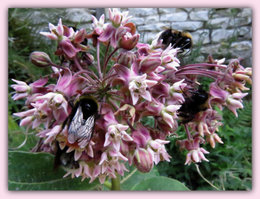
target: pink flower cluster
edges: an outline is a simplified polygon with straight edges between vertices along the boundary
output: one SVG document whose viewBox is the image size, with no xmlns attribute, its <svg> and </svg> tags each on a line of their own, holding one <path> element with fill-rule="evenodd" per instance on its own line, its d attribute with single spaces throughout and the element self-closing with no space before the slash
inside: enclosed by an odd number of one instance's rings
<svg viewBox="0 0 260 199">
<path fill-rule="evenodd" d="M 160 48 L 162 42 L 155 38 L 151 45 L 138 42 L 139 38 L 134 24 L 129 21 L 128 13 L 109 9 L 109 22 L 105 23 L 105 16 L 103 14 L 98 21 L 93 15 L 93 32 L 87 33 L 85 29 L 77 30 L 63 25 L 60 18 L 57 27 L 49 23 L 49 32 L 40 32 L 45 36 L 58 42 L 55 54 L 63 58 L 60 64 L 53 63 L 47 54 L 42 52 L 33 52 L 31 56 L 32 63 L 40 67 L 52 67 L 53 73 L 28 85 L 24 82 L 16 80 L 12 87 L 16 92 L 13 96 L 14 100 L 26 98 L 27 111 L 13 114 L 21 118 L 20 126 L 24 126 L 40 131 L 36 134 L 44 140 L 43 145 L 51 151 L 58 144 L 61 149 L 68 148 L 66 152 L 74 152 L 74 161 L 78 162 L 78 167 L 67 168 L 67 175 L 91 179 L 91 182 L 97 178 L 103 183 L 107 178 L 115 178 L 117 173 L 123 176 L 126 170 L 125 164 L 135 165 L 139 171 L 148 172 L 161 161 L 170 161 L 170 157 L 166 150 L 167 136 L 176 134 L 176 130 L 180 124 L 185 126 L 187 139 L 178 141 L 180 148 L 187 150 L 187 158 L 185 164 L 196 163 L 208 159 L 203 155 L 208 153 L 201 145 L 208 142 L 214 148 L 216 142 L 223 143 L 217 133 L 218 128 L 221 124 L 221 118 L 214 109 L 215 106 L 228 108 L 237 116 L 236 109 L 243 108 L 242 99 L 246 94 L 242 92 L 248 90 L 245 86 L 246 82 L 251 83 L 252 68 L 245 68 L 239 64 L 239 60 L 232 60 L 228 66 L 210 58 L 208 63 L 194 64 L 181 66 L 178 57 L 178 50 L 169 46 L 165 49 Z M 68 142 L 68 125 L 65 121 L 72 112 L 74 102 L 82 95 L 89 95 L 97 99 L 99 106 L 98 112 L 99 116 L 96 120 L 91 140 L 72 143 Z M 205 108 L 196 113 L 190 121 L 184 123 L 179 114 L 180 107 L 198 90 L 198 79 L 201 75 L 213 79 L 208 92 L 208 98 L 205 104 Z M 154 126 L 147 126 L 142 121 L 151 116 L 154 121 Z M 96 60 L 90 50 L 96 49 Z M 86 38 L 92 43 L 87 45 L 83 42 Z M 101 56 L 101 46 L 106 49 Z M 48 85 L 49 80 L 57 83 Z"/>
</svg>

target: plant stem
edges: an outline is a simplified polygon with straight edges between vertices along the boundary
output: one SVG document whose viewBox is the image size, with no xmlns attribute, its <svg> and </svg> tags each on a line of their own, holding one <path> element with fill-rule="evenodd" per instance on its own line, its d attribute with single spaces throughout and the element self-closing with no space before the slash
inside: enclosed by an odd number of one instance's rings
<svg viewBox="0 0 260 199">
<path fill-rule="evenodd" d="M 120 177 L 117 173 L 116 175 L 117 177 L 116 178 L 112 178 L 111 181 L 112 181 L 112 185 L 111 190 L 120 190 Z"/>
<path fill-rule="evenodd" d="M 214 188 L 219 191 L 220 189 L 214 185 L 208 180 L 204 177 L 200 171 L 199 167 L 196 163 L 195 165 L 198 173 L 200 175 L 203 180 L 205 180 L 208 184 Z"/>
<path fill-rule="evenodd" d="M 186 124 L 184 124 L 185 129 L 187 137 L 188 137 L 188 140 L 191 140 L 192 138 L 190 132 L 188 128 L 188 125 Z"/>
<path fill-rule="evenodd" d="M 117 53 L 116 52 L 119 48 L 118 47 L 114 49 L 108 57 L 106 61 L 105 62 L 103 69 L 103 73 L 105 74 L 106 73 L 106 69 L 109 61 L 110 59 L 113 55 L 113 54 Z"/>
<path fill-rule="evenodd" d="M 100 61 L 100 44 L 98 40 L 97 42 L 97 63 L 98 67 L 97 68 L 99 76 L 102 80 L 103 76 L 101 72 Z"/>
</svg>

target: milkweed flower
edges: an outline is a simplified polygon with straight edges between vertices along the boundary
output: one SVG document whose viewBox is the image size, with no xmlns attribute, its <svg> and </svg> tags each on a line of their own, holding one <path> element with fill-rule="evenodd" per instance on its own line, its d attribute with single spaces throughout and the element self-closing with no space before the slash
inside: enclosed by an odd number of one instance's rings
<svg viewBox="0 0 260 199">
<path fill-rule="evenodd" d="M 133 105 L 135 105 L 140 97 L 147 100 L 147 101 L 151 101 L 152 99 L 150 92 L 147 89 L 151 87 L 157 83 L 156 81 L 152 80 L 145 79 L 148 77 L 146 76 L 148 75 L 144 74 L 140 76 L 132 76 L 130 81 L 129 84 L 129 89 L 132 99 Z"/>
<path fill-rule="evenodd" d="M 20 119 L 20 126 L 33 129 L 43 141 L 38 148 L 42 151 L 54 153 L 66 170 L 65 176 L 78 177 L 89 179 L 92 183 L 96 178 L 103 184 L 107 179 L 116 178 L 117 174 L 122 176 L 128 171 L 126 165 L 132 165 L 142 172 L 150 172 L 155 165 L 162 161 L 170 161 L 170 156 L 167 150 L 168 136 L 176 135 L 179 139 L 175 142 L 186 154 L 185 165 L 207 161 L 206 155 L 210 153 L 203 148 L 206 143 L 215 148 L 217 143 L 224 144 L 218 133 L 218 127 L 222 125 L 221 118 L 214 107 L 230 109 L 237 117 L 237 108 L 243 108 L 243 98 L 248 94 L 243 92 L 249 89 L 245 86 L 251 83 L 252 68 L 244 68 L 237 59 L 231 60 L 229 64 L 225 65 L 223 60 L 214 60 L 211 56 L 207 63 L 182 65 L 178 58 L 178 50 L 170 45 L 166 48 L 161 48 L 160 33 L 156 36 L 151 45 L 139 42 L 140 36 L 136 31 L 136 25 L 130 22 L 128 12 L 122 12 L 118 9 L 109 9 L 109 18 L 106 22 L 104 14 L 98 19 L 92 17 L 92 29 L 89 33 L 84 29 L 76 30 L 63 24 L 60 18 L 57 25 L 49 24 L 49 32 L 39 32 L 44 36 L 57 42 L 55 54 L 61 61 L 51 61 L 46 53 L 37 51 L 31 54 L 31 60 L 36 66 L 52 68 L 52 72 L 36 81 L 29 83 L 13 79 L 14 84 L 10 86 L 15 90 L 12 100 L 25 99 L 25 111 L 12 114 Z M 201 106 L 194 109 L 192 115 L 185 107 L 193 109 L 192 100 L 195 94 L 200 94 L 199 77 L 212 78 L 209 89 L 205 91 L 207 98 Z M 81 96 L 90 97 L 99 109 L 94 113 L 90 110 L 93 105 L 81 101 Z M 180 138 L 177 134 L 178 126 L 184 126 L 185 134 Z M 74 134 L 81 139 L 69 140 Z M 71 120 L 82 128 L 77 128 L 71 124 Z M 152 124 L 145 123 L 146 119 L 152 119 Z M 92 43 L 85 42 L 86 39 L 92 39 Z M 105 52 L 101 52 L 104 46 Z M 82 108 L 88 110 L 83 112 Z M 68 130 L 74 128 L 78 130 Z M 69 157 L 69 161 L 64 160 Z M 60 152 L 62 156 L 58 156 Z"/>
</svg>

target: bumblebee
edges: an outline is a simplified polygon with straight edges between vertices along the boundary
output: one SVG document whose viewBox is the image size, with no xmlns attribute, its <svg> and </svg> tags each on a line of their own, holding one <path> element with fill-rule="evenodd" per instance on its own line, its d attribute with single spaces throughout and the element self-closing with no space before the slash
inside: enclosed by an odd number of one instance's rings
<svg viewBox="0 0 260 199">
<path fill-rule="evenodd" d="M 64 149 L 60 149 L 58 145 L 58 143 L 56 143 L 57 147 L 57 149 L 54 161 L 54 169 L 56 169 L 60 166 L 62 166 L 66 169 L 75 169 L 79 168 L 79 164 L 78 162 L 74 160 L 74 151 L 67 153 L 68 148 L 67 145 Z"/>
<path fill-rule="evenodd" d="M 179 53 L 183 53 L 186 50 L 190 50 L 192 46 L 192 38 L 191 34 L 187 32 L 170 29 L 166 29 L 168 30 L 163 31 L 159 37 L 158 41 L 162 40 L 162 44 L 163 44 L 162 48 L 164 49 L 168 47 L 171 44 L 173 48 L 179 48 Z"/>
<path fill-rule="evenodd" d="M 83 142 L 87 143 L 92 137 L 96 119 L 98 114 L 98 104 L 95 99 L 89 96 L 84 95 L 79 98 L 76 102 L 72 109 L 71 113 L 65 123 L 68 127 L 68 142 L 71 144 Z"/>
<path fill-rule="evenodd" d="M 98 115 L 98 104 L 96 100 L 90 96 L 84 95 L 77 100 L 72 108 L 71 114 L 68 117 L 63 124 L 62 129 L 67 125 L 67 129 L 68 135 L 67 139 L 70 145 L 71 144 L 79 143 L 86 144 L 89 142 L 92 137 L 94 129 L 96 119 Z M 60 165 L 66 168 L 71 169 L 75 169 L 79 168 L 78 162 L 74 160 L 74 151 L 67 153 L 68 147 L 67 145 L 64 149 L 60 149 L 58 142 L 57 141 L 56 145 L 54 165 L 54 169 L 57 169 Z"/>
<path fill-rule="evenodd" d="M 199 89 L 195 91 L 192 91 L 192 92 L 191 96 L 187 96 L 185 97 L 185 101 L 182 105 L 178 112 L 178 116 L 182 119 L 180 123 L 185 124 L 193 120 L 195 116 L 197 113 L 206 109 L 206 107 L 205 103 L 207 102 L 208 98 L 208 93 L 200 87 L 199 88 Z"/>
</svg>

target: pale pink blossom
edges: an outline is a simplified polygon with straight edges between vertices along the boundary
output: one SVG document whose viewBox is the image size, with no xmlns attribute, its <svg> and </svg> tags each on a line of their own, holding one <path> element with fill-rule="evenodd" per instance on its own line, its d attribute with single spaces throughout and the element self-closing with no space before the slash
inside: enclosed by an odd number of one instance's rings
<svg viewBox="0 0 260 199">
<path fill-rule="evenodd" d="M 109 18 L 112 23 L 115 27 L 117 27 L 122 24 L 123 26 L 131 17 L 132 16 L 128 16 L 128 11 L 120 12 L 119 9 L 113 8 L 112 11 L 109 7 Z"/>
<path fill-rule="evenodd" d="M 197 163 L 201 162 L 203 159 L 203 161 L 207 161 L 207 162 L 209 161 L 205 156 L 204 154 L 208 154 L 209 152 L 202 148 L 197 148 L 199 149 L 195 149 L 191 151 L 190 150 L 188 154 L 187 152 L 185 164 L 186 165 L 188 164 L 189 166 L 192 162 Z"/>
<path fill-rule="evenodd" d="M 104 23 L 105 21 L 105 17 L 103 13 L 99 19 L 98 21 L 95 16 L 92 16 L 93 23 L 92 24 L 93 30 L 99 35 L 103 32 L 106 27 L 106 24 Z"/>
<path fill-rule="evenodd" d="M 229 109 L 233 112 L 236 117 L 238 117 L 237 111 L 235 111 L 239 108 L 243 108 L 242 99 L 244 97 L 248 94 L 246 93 L 234 93 L 231 95 L 229 95 L 226 101 L 228 109 Z"/>
<path fill-rule="evenodd" d="M 50 32 L 41 32 L 39 33 L 53 40 L 61 40 L 63 36 L 64 30 L 62 23 L 62 19 L 59 19 L 58 25 L 56 26 L 52 25 L 54 24 L 49 23 L 49 28 Z"/>
<path fill-rule="evenodd" d="M 120 124 L 112 124 L 108 126 L 106 135 L 105 136 L 105 141 L 104 146 L 112 145 L 114 149 L 116 149 L 118 152 L 120 149 L 120 141 L 123 140 L 127 141 L 131 141 L 133 140 L 129 134 L 125 131 L 128 129 L 128 126 Z"/>
<path fill-rule="evenodd" d="M 146 79 L 148 75 L 144 74 L 140 76 L 135 76 L 131 77 L 131 79 L 129 83 L 129 90 L 132 98 L 132 102 L 134 106 L 138 101 L 139 98 L 141 97 L 146 100 L 149 101 L 153 100 L 152 99 L 150 92 L 147 89 L 157 84 L 157 82 L 153 80 L 150 80 Z"/>
<path fill-rule="evenodd" d="M 157 164 L 161 161 L 167 160 L 166 161 L 170 162 L 170 157 L 171 157 L 167 152 L 165 146 L 165 144 L 167 144 L 170 142 L 168 141 L 157 139 L 155 140 L 153 140 L 149 141 L 149 145 L 152 150 L 153 156 L 154 156 L 154 160 L 155 164 Z"/>
<path fill-rule="evenodd" d="M 177 114 L 177 110 L 182 106 L 180 105 L 169 105 L 167 106 L 166 106 L 162 109 L 161 114 L 164 121 L 172 128 L 174 127 L 175 120 L 178 118 Z"/>
</svg>

